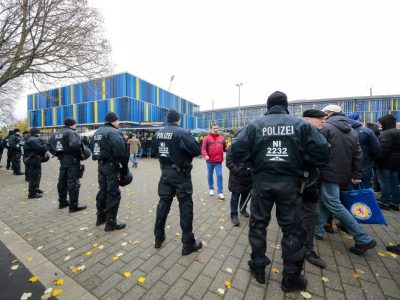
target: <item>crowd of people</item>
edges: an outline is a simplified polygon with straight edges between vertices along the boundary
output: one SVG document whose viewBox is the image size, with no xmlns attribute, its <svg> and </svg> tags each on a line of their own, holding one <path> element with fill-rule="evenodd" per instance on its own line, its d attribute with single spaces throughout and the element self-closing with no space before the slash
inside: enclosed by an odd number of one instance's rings
<svg viewBox="0 0 400 300">
<path fill-rule="evenodd" d="M 346 116 L 339 105 L 330 104 L 321 110 L 310 109 L 303 112 L 303 118 L 289 115 L 287 96 L 278 90 L 268 97 L 266 115 L 255 120 L 235 133 L 231 146 L 219 132 L 218 123 L 211 124 L 209 133 L 200 143 L 186 130 L 180 127 L 180 113 L 174 110 L 168 112 L 166 126 L 154 134 L 139 138 L 135 135 L 125 136 L 118 130 L 119 124 L 118 116 L 113 112 L 106 113 L 104 125 L 96 131 L 90 141 L 83 142 L 76 131 L 76 121 L 72 118 L 65 119 L 63 128 L 52 135 L 48 142 L 41 139 L 39 130 L 35 128 L 22 134 L 17 127 L 0 143 L 0 154 L 3 147 L 8 148 L 6 169 L 12 168 L 14 175 L 21 175 L 21 156 L 25 165 L 26 179 L 29 183 L 28 198 L 40 198 L 44 192 L 40 189 L 41 164 L 49 160 L 48 151 L 61 162 L 57 187 L 60 209 L 68 207 L 70 214 L 87 208 L 79 202 L 80 179 L 84 173 L 84 165 L 80 162 L 90 157 L 98 163 L 98 178 L 99 190 L 96 197 L 97 216 L 96 227 L 105 224 L 105 231 L 125 229 L 125 224 L 116 220 L 121 198 L 120 186 L 128 185 L 132 180 L 129 164 L 135 169 L 138 165 L 137 157 L 145 152 L 148 158 L 153 154 L 159 159 L 161 172 L 158 188 L 159 200 L 154 228 L 155 248 L 160 248 L 166 239 L 165 226 L 174 196 L 179 201 L 180 221 L 182 232 L 182 255 L 187 255 L 202 248 L 202 242 L 196 239 L 193 232 L 193 188 L 191 174 L 193 158 L 201 155 L 206 161 L 209 196 L 215 196 L 214 169 L 216 174 L 217 195 L 220 200 L 225 200 L 222 170 L 225 155 L 226 166 L 229 170 L 230 215 L 233 226 L 240 226 L 239 214 L 249 219 L 249 241 L 252 251 L 248 266 L 259 283 L 265 283 L 265 268 L 271 263 L 266 254 L 266 237 L 272 209 L 275 205 L 278 223 L 283 233 L 281 244 L 283 263 L 282 291 L 289 292 L 305 289 L 308 280 L 302 272 L 305 260 L 321 268 L 326 268 L 326 263 L 317 253 L 314 247 L 314 238 L 322 240 L 326 231 L 333 232 L 332 219 L 336 218 L 340 222 L 336 225 L 353 236 L 355 244 L 349 250 L 352 254 L 361 255 L 378 245 L 341 202 L 341 191 L 354 188 L 361 184 L 365 187 L 380 191 L 379 205 L 381 209 L 399 211 L 400 129 L 396 128 L 396 118 L 390 114 L 382 115 L 377 124 L 363 123 L 358 112 Z M 386 247 L 390 251 L 400 254 L 400 245 Z"/>
</svg>

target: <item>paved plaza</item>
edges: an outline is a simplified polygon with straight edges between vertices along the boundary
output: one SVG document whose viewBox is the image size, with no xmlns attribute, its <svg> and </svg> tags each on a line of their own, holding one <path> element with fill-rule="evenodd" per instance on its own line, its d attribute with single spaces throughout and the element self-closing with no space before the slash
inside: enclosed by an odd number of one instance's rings
<svg viewBox="0 0 400 300">
<path fill-rule="evenodd" d="M 268 229 L 268 238 L 267 252 L 272 262 L 267 268 L 267 285 L 258 284 L 250 274 L 247 262 L 250 256 L 250 248 L 248 240 L 248 219 L 240 217 L 241 227 L 233 227 L 230 222 L 229 193 L 227 188 L 228 170 L 224 167 L 225 202 L 208 195 L 205 160 L 195 158 L 192 174 L 194 189 L 194 232 L 197 238 L 203 241 L 203 250 L 183 257 L 180 231 L 178 202 L 174 200 L 166 225 L 166 240 L 161 249 L 154 249 L 153 228 L 158 200 L 157 187 L 160 174 L 159 162 L 155 159 L 140 159 L 138 169 L 133 169 L 134 182 L 123 189 L 118 219 L 128 224 L 124 231 L 104 232 L 104 226 L 96 227 L 95 197 L 98 189 L 96 165 L 91 159 L 85 162 L 86 171 L 81 182 L 80 202 L 89 205 L 87 210 L 71 214 L 65 209 L 58 209 L 57 193 L 58 161 L 54 158 L 43 166 L 41 187 L 45 192 L 43 198 L 27 200 L 27 184 L 22 176 L 15 176 L 4 168 L 0 168 L 0 239 L 45 287 L 62 292 L 56 297 L 63 299 L 259 299 L 302 299 L 309 296 L 298 292 L 284 294 L 280 288 L 282 265 L 280 245 L 281 234 L 274 215 Z M 305 269 L 308 280 L 307 291 L 312 299 L 400 299 L 400 258 L 385 251 L 387 243 L 400 243 L 400 213 L 392 211 L 384 211 L 389 227 L 381 225 L 364 226 L 377 242 L 378 246 L 361 257 L 350 253 L 347 249 L 354 243 L 350 235 L 343 232 L 325 235 L 324 240 L 316 242 L 316 248 L 327 264 L 327 268 L 322 270 L 306 262 Z M 64 279 L 64 284 L 57 286 L 53 283 L 57 279 Z"/>
</svg>

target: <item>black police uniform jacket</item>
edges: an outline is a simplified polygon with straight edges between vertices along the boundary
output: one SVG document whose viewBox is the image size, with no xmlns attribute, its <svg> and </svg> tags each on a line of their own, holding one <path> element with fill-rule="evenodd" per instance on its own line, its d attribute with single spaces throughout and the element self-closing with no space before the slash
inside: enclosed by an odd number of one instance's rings
<svg viewBox="0 0 400 300">
<path fill-rule="evenodd" d="M 11 136 L 9 140 L 9 148 L 10 152 L 15 153 L 21 153 L 21 145 L 22 139 L 19 135 L 15 134 Z"/>
<path fill-rule="evenodd" d="M 75 165 L 80 164 L 80 159 L 81 149 L 80 145 L 81 143 L 79 135 L 74 128 L 66 127 L 54 134 L 62 134 L 64 137 L 62 144 L 63 150 L 60 155 L 57 155 L 62 165 L 68 166 L 71 165 Z"/>
<path fill-rule="evenodd" d="M 156 137 L 154 141 L 153 149 L 159 159 L 161 165 L 174 165 L 180 168 L 188 167 L 191 163 L 193 158 L 201 154 L 201 150 L 199 145 L 193 136 L 186 130 L 173 123 L 169 123 L 166 127 L 156 133 Z"/>
<path fill-rule="evenodd" d="M 45 141 L 39 137 L 37 136 L 30 136 L 25 142 L 23 148 L 24 146 L 24 163 L 39 165 L 41 164 L 41 160 L 45 155 L 47 151 L 47 146 Z"/>
<path fill-rule="evenodd" d="M 301 118 L 289 115 L 288 110 L 282 106 L 274 106 L 267 111 L 266 116 L 254 120 L 241 132 L 231 146 L 231 152 L 237 162 L 252 162 L 253 181 L 261 181 L 277 175 L 291 177 L 300 177 L 304 175 L 305 165 L 320 166 L 326 164 L 330 158 L 330 146 L 324 137 L 313 127 L 308 122 Z"/>
<path fill-rule="evenodd" d="M 106 123 L 104 127 L 98 129 L 94 134 L 91 142 L 92 160 L 111 161 L 117 164 L 119 163 L 123 168 L 127 168 L 129 160 L 129 154 L 127 151 L 122 133 L 117 129 L 110 124 L 111 123 Z"/>
<path fill-rule="evenodd" d="M 247 163 L 237 163 L 231 153 L 230 148 L 226 152 L 226 167 L 230 170 L 229 175 L 228 187 L 229 191 L 236 193 L 248 193 L 251 189 L 252 184 L 251 171 L 251 163 L 247 162 Z"/>
</svg>

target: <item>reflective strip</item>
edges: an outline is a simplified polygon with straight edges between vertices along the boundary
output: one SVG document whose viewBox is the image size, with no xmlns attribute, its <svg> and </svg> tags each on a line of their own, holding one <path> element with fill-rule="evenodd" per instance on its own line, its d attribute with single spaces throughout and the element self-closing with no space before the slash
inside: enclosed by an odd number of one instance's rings
<svg viewBox="0 0 400 300">
<path fill-rule="evenodd" d="M 106 80 L 104 77 L 102 80 L 102 99 L 106 99 Z"/>
<path fill-rule="evenodd" d="M 98 104 L 96 100 L 94 103 L 94 123 L 98 123 Z"/>
<path fill-rule="evenodd" d="M 136 78 L 136 100 L 139 100 L 140 98 L 140 80 L 137 76 Z"/>
</svg>

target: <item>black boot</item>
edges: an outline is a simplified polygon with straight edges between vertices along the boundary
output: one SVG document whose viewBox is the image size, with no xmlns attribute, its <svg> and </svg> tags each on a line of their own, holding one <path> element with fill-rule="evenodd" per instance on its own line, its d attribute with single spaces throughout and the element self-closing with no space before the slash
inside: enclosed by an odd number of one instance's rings
<svg viewBox="0 0 400 300">
<path fill-rule="evenodd" d="M 161 238 L 157 238 L 156 236 L 155 241 L 154 247 L 157 249 L 161 247 L 164 240 L 165 240 L 165 236 L 164 234 Z"/>
<path fill-rule="evenodd" d="M 182 253 L 182 255 L 188 255 L 195 251 L 197 251 L 201 249 L 202 247 L 202 242 L 196 240 L 196 241 L 190 244 L 183 244 Z"/>
<path fill-rule="evenodd" d="M 249 260 L 248 263 L 249 266 L 252 274 L 253 274 L 256 279 L 258 283 L 263 284 L 265 284 L 266 281 L 265 276 L 265 269 L 263 268 L 255 268 L 252 262 L 252 260 Z"/>
<path fill-rule="evenodd" d="M 80 211 L 85 209 L 88 207 L 85 205 L 79 204 L 77 200 L 76 201 L 72 201 L 70 198 L 69 212 L 71 213 Z"/>
<path fill-rule="evenodd" d="M 29 196 L 28 194 L 28 199 L 31 199 L 40 198 L 43 196 L 40 194 L 30 194 Z"/>
<path fill-rule="evenodd" d="M 66 200 L 62 201 L 59 200 L 59 209 L 63 209 L 64 208 L 69 207 L 70 203 L 70 202 Z"/>
<path fill-rule="evenodd" d="M 300 274 L 294 274 L 292 275 L 284 275 L 282 280 L 281 289 L 286 293 L 295 291 L 299 290 L 303 290 L 306 288 L 307 284 L 307 279 L 304 275 Z"/>
<path fill-rule="evenodd" d="M 106 220 L 105 231 L 109 231 L 118 230 L 124 229 L 126 226 L 126 224 L 122 222 L 120 222 L 116 220 L 119 206 L 119 204 L 115 206 L 114 207 L 111 211 L 107 213 Z"/>
<path fill-rule="evenodd" d="M 97 217 L 96 226 L 99 226 L 105 223 L 106 221 L 106 215 L 104 214 L 99 214 L 98 212 Z"/>
<path fill-rule="evenodd" d="M 44 191 L 40 189 L 36 189 L 35 191 L 37 192 L 35 193 L 42 194 L 44 193 Z"/>
</svg>

